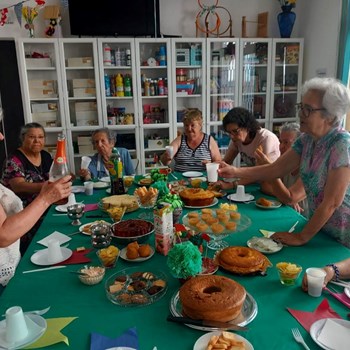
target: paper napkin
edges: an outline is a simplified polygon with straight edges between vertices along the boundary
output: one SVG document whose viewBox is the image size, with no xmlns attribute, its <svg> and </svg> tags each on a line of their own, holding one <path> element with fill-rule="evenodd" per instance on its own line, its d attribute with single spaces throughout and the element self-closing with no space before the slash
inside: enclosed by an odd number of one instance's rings
<svg viewBox="0 0 350 350">
<path fill-rule="evenodd" d="M 60 331 L 78 317 L 66 317 L 64 318 L 57 318 L 47 319 L 47 329 L 45 333 L 37 341 L 30 345 L 24 348 L 26 349 L 45 348 L 52 345 L 61 342 L 65 342 L 69 347 L 69 341 L 67 337 Z"/>
<path fill-rule="evenodd" d="M 91 341 L 90 350 L 103 350 L 115 347 L 122 346 L 131 348 L 137 350 L 138 348 L 138 337 L 136 328 L 130 328 L 120 336 L 117 338 L 110 338 L 97 333 L 91 333 Z"/>
<path fill-rule="evenodd" d="M 70 258 L 57 264 L 54 265 L 59 265 L 78 264 L 82 264 L 91 262 L 91 259 L 86 257 L 85 255 L 89 253 L 92 249 L 91 247 L 90 249 L 86 249 L 78 252 L 79 251 L 74 250 Z"/>
<path fill-rule="evenodd" d="M 317 338 L 317 340 L 328 348 L 332 349 L 343 350 L 348 350 L 350 342 L 350 329 L 342 325 L 331 319 L 327 319 L 322 329 Z"/>
<path fill-rule="evenodd" d="M 328 291 L 330 294 L 331 295 L 335 298 L 340 302 L 349 308 L 350 308 L 350 301 L 347 295 L 343 292 L 339 292 L 339 293 L 331 291 L 329 288 L 325 287 L 324 289 Z"/>
<path fill-rule="evenodd" d="M 259 229 L 259 230 L 264 237 L 270 238 L 270 236 L 271 236 L 275 233 L 274 231 L 270 231 L 262 229 Z"/>
<path fill-rule="evenodd" d="M 58 240 L 60 245 L 61 245 L 71 240 L 71 238 L 66 235 L 61 233 L 57 231 L 54 231 L 54 232 L 47 236 L 41 240 L 36 243 L 38 243 L 48 247 L 48 242 L 51 240 Z"/>
<path fill-rule="evenodd" d="M 302 311 L 298 310 L 294 310 L 290 308 L 286 308 L 300 324 L 304 327 L 306 331 L 310 332 L 310 328 L 313 323 L 321 319 L 330 318 L 342 318 L 330 307 L 327 299 L 324 299 L 316 309 L 315 311 L 311 312 Z"/>
<path fill-rule="evenodd" d="M 98 204 L 94 203 L 96 204 L 86 204 L 84 209 L 84 213 L 85 212 L 91 211 L 99 209 L 98 206 Z"/>
</svg>

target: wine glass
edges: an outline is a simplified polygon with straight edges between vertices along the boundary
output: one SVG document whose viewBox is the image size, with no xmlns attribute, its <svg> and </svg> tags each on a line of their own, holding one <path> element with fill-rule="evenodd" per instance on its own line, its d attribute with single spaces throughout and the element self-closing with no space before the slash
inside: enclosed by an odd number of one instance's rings
<svg viewBox="0 0 350 350">
<path fill-rule="evenodd" d="M 76 204 L 69 205 L 67 208 L 67 214 L 69 218 L 69 219 L 73 220 L 72 223 L 72 225 L 76 226 L 81 225 L 80 218 L 83 217 L 84 213 L 85 205 L 81 203 L 74 203 Z"/>
</svg>

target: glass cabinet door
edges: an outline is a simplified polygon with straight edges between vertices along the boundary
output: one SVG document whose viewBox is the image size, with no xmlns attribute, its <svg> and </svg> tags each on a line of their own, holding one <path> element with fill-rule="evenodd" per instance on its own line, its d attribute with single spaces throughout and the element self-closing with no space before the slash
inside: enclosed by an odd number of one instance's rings
<svg viewBox="0 0 350 350">
<path fill-rule="evenodd" d="M 302 64 L 301 60 L 303 53 L 303 41 L 300 39 L 274 39 L 273 50 L 272 75 L 271 98 L 270 103 L 271 107 L 269 128 L 278 133 L 279 126 L 285 122 L 298 120 L 295 110 L 295 104 L 300 101 L 300 93 L 302 73 Z"/>
</svg>

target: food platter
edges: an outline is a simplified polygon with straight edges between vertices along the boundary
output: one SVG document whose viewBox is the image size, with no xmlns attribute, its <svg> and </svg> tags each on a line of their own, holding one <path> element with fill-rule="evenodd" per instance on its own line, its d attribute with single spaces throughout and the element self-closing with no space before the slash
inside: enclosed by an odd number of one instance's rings
<svg viewBox="0 0 350 350">
<path fill-rule="evenodd" d="M 218 199 L 215 197 L 213 200 L 212 204 L 207 205 L 203 206 L 192 206 L 184 205 L 184 207 L 192 209 L 199 209 L 206 208 L 214 206 L 218 204 Z"/>
<path fill-rule="evenodd" d="M 244 326 L 248 324 L 253 321 L 256 316 L 258 312 L 258 307 L 256 302 L 254 298 L 248 293 L 246 293 L 246 298 L 243 304 L 241 312 L 239 316 L 235 319 L 231 321 L 234 324 L 240 326 Z M 170 311 L 173 316 L 180 316 L 180 317 L 184 316 L 182 313 L 182 305 L 179 296 L 179 290 L 173 294 L 170 303 Z M 207 326 L 201 326 L 188 324 L 184 324 L 188 327 L 204 331 L 214 331 L 219 330 L 219 328 Z"/>
<path fill-rule="evenodd" d="M 255 203 L 256 206 L 262 209 L 276 209 L 281 207 L 282 205 L 282 203 L 278 201 L 274 200 L 270 200 L 268 201 L 272 203 L 270 206 L 265 206 L 260 204 L 256 202 Z"/>
<path fill-rule="evenodd" d="M 139 257 L 135 259 L 129 259 L 126 254 L 127 250 L 127 247 L 121 249 L 120 254 L 120 258 L 126 261 L 133 262 L 142 262 L 148 260 L 154 255 L 155 251 L 153 247 L 149 247 L 151 248 L 151 254 L 149 256 L 145 257 Z M 140 247 L 142 246 L 141 244 Z"/>
<path fill-rule="evenodd" d="M 109 223 L 103 220 L 97 220 L 99 221 L 94 221 L 80 226 L 79 229 L 79 230 L 82 234 L 90 236 L 91 235 L 91 231 L 90 229 L 94 224 L 103 223 L 109 225 L 111 225 L 111 223 Z"/>
<path fill-rule="evenodd" d="M 205 334 L 198 338 L 195 344 L 194 345 L 193 350 L 207 350 L 207 347 L 210 340 L 212 336 L 218 336 L 223 332 L 221 331 L 214 331 Z M 237 334 L 235 334 L 235 336 L 236 340 L 244 343 L 244 346 L 245 350 L 254 350 L 253 346 L 248 340 L 241 336 Z"/>
<path fill-rule="evenodd" d="M 263 237 L 252 237 L 251 239 L 247 241 L 247 246 L 256 250 L 257 250 L 262 253 L 266 254 L 270 254 L 275 253 L 279 251 L 283 248 L 283 244 L 282 243 L 273 241 L 271 238 Z"/>
</svg>

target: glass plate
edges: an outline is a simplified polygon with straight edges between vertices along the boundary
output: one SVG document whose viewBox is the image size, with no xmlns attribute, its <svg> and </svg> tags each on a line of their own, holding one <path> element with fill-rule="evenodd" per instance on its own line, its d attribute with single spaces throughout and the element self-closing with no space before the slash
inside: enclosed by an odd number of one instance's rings
<svg viewBox="0 0 350 350">
<path fill-rule="evenodd" d="M 256 250 L 257 250 L 262 253 L 267 254 L 271 254 L 275 253 L 279 251 L 283 248 L 283 244 L 279 242 L 275 242 L 274 248 L 270 249 L 269 249 L 268 245 L 272 240 L 271 238 L 263 237 L 252 237 L 251 239 L 247 241 L 247 246 Z"/>
<path fill-rule="evenodd" d="M 240 315 L 234 320 L 234 324 L 236 324 L 240 326 L 244 326 L 248 324 L 253 321 L 256 316 L 258 312 L 258 307 L 256 302 L 254 298 L 248 293 L 247 293 Z M 181 302 L 179 296 L 179 291 L 176 291 L 172 297 L 170 303 L 170 311 L 173 316 L 180 316 L 180 317 L 184 316 L 182 313 L 182 307 Z M 219 328 L 206 326 L 201 326 L 186 324 L 188 327 L 200 330 L 207 331 L 211 331 L 220 330 Z"/>
</svg>

